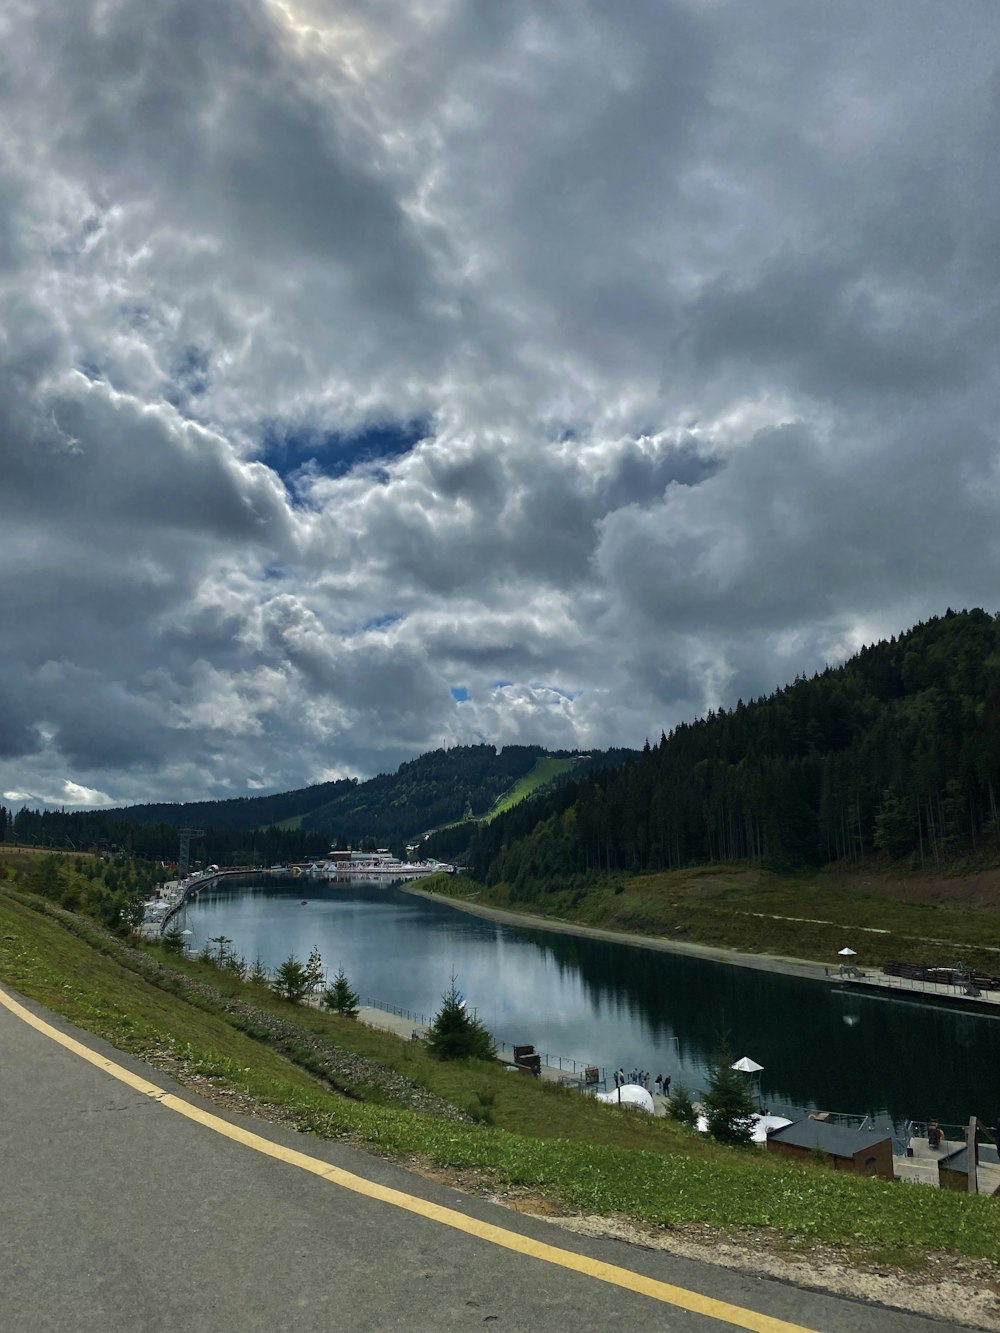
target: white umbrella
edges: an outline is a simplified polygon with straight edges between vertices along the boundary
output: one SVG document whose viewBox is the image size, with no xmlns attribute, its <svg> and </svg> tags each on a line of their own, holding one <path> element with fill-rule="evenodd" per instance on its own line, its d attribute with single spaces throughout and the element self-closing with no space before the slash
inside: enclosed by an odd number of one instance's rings
<svg viewBox="0 0 1000 1333">
<path fill-rule="evenodd" d="M 743 1072 L 751 1073 L 760 1072 L 764 1067 L 748 1057 L 744 1056 L 730 1067 Z"/>
<path fill-rule="evenodd" d="M 856 956 L 856 951 L 848 947 L 846 947 L 838 951 L 839 956 Z"/>
</svg>

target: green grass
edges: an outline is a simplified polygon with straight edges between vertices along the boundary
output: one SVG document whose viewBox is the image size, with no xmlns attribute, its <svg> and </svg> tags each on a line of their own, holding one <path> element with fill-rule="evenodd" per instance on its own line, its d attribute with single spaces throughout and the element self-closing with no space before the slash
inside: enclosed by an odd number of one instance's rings
<svg viewBox="0 0 1000 1333">
<path fill-rule="evenodd" d="M 304 1070 L 234 1027 L 225 1017 L 148 983 L 108 954 L 115 949 L 86 923 L 74 923 L 72 932 L 49 912 L 36 911 L 27 900 L 0 890 L 0 980 L 120 1047 L 147 1056 L 167 1053 L 172 1068 L 221 1082 L 286 1111 L 300 1127 L 328 1138 L 347 1136 L 387 1156 L 419 1156 L 442 1168 L 478 1168 L 491 1180 L 529 1188 L 586 1212 L 619 1214 L 659 1226 L 695 1222 L 722 1227 L 769 1227 L 796 1243 L 820 1238 L 869 1257 L 890 1252 L 916 1264 L 926 1248 L 1000 1260 L 1000 1211 L 993 1200 L 908 1185 L 857 1179 L 809 1165 L 793 1166 L 761 1154 L 723 1149 L 671 1124 L 600 1106 L 572 1092 L 484 1064 L 438 1065 L 419 1046 L 335 1016 L 287 1005 L 206 965 L 186 960 L 181 969 L 294 1019 L 306 1029 L 396 1069 L 494 1124 L 465 1125 L 399 1108 L 336 1096 Z"/>
<path fill-rule="evenodd" d="M 877 966 L 893 958 L 947 967 L 960 959 L 977 971 L 1000 974 L 1000 910 L 957 902 L 902 901 L 887 895 L 886 885 L 872 872 L 870 879 L 820 871 L 780 875 L 739 865 L 720 865 L 635 877 L 615 875 L 578 888 L 557 890 L 534 902 L 520 902 L 505 884 L 486 888 L 462 877 L 450 887 L 451 896 L 474 897 L 483 902 L 602 928 L 833 964 L 845 944 L 857 950 L 860 963 Z"/>
<path fill-rule="evenodd" d="M 199 1072 L 226 1079 L 242 1091 L 276 1105 L 305 1106 L 324 1094 L 314 1078 L 239 1032 L 219 1016 L 193 1006 L 146 983 L 46 915 L 0 891 L 0 980 L 123 1050 L 144 1055 L 156 1049 Z"/>
<path fill-rule="evenodd" d="M 557 778 L 575 767 L 581 761 L 576 758 L 561 759 L 553 756 L 543 756 L 538 759 L 532 769 L 496 801 L 488 813 L 482 817 L 482 822 L 486 823 L 520 803 Z"/>
<path fill-rule="evenodd" d="M 496 800 L 488 812 L 480 816 L 472 816 L 438 826 L 425 832 L 423 838 L 467 824 L 488 823 L 501 814 L 509 810 L 579 764 L 582 760 L 575 758 L 562 759 L 552 756 L 543 756 L 537 760 L 532 769 Z"/>
<path fill-rule="evenodd" d="M 726 1156 L 725 1152 L 700 1136 L 693 1138 L 667 1120 L 609 1113 L 601 1104 L 553 1084 L 506 1072 L 501 1062 L 449 1063 L 435 1060 L 423 1045 L 310 1006 L 291 1007 L 266 990 L 241 982 L 232 974 L 192 958 L 180 958 L 170 964 L 183 973 L 216 985 L 223 995 L 237 997 L 284 1018 L 291 1016 L 304 1030 L 333 1040 L 338 1046 L 368 1058 L 415 1081 L 443 1099 L 466 1110 L 489 1104 L 492 1124 L 535 1137 L 556 1137 L 668 1152 L 679 1150 L 712 1157 Z M 147 951 L 160 959 L 163 953 L 154 945 Z"/>
</svg>

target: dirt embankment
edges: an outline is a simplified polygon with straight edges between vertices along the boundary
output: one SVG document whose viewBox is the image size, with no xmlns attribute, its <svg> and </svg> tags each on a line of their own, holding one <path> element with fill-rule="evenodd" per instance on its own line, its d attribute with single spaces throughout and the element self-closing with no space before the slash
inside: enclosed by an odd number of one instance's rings
<svg viewBox="0 0 1000 1333">
<path fill-rule="evenodd" d="M 965 874 L 948 874 L 925 872 L 907 873 L 829 870 L 824 872 L 821 883 L 830 890 L 857 893 L 909 903 L 946 903 L 1000 909 L 1000 867 L 992 867 Z"/>
</svg>

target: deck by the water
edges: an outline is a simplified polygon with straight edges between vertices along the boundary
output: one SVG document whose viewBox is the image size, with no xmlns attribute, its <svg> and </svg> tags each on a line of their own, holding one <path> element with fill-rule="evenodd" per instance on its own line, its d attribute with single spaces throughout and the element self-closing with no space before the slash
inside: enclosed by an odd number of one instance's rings
<svg viewBox="0 0 1000 1333">
<path fill-rule="evenodd" d="M 971 1012 L 1000 1015 L 1000 992 L 980 990 L 971 994 L 968 985 L 921 981 L 891 975 L 878 971 L 851 969 L 842 972 L 830 972 L 830 982 L 846 989 L 899 999 L 913 999 L 942 1003 Z"/>
</svg>

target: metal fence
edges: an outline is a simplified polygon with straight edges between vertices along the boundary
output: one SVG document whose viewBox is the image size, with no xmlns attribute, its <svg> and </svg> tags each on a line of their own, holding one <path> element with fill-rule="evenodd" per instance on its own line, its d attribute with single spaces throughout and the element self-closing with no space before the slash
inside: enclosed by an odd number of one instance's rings
<svg viewBox="0 0 1000 1333">
<path fill-rule="evenodd" d="M 594 1067 L 594 1062 L 541 1052 L 536 1052 L 540 1057 L 542 1065 L 565 1074 L 582 1078 L 586 1069 Z M 366 996 L 360 1002 L 365 1006 L 375 1008 L 383 1012 L 403 1018 L 409 1022 L 428 1027 L 435 1017 Z M 519 1044 L 499 1038 L 492 1034 L 498 1053 L 501 1057 L 508 1053 L 513 1064 L 514 1047 Z M 606 1069 L 600 1067 L 600 1083 L 606 1083 Z"/>
<path fill-rule="evenodd" d="M 995 1004 L 1000 1011 L 1000 995 L 995 992 L 989 993 L 965 980 L 960 982 L 938 982 L 902 977 L 882 972 L 862 974 L 862 981 L 867 981 L 880 989 L 892 989 L 904 994 L 928 997 L 960 997 L 966 999 L 975 999 L 987 1004 Z"/>
<path fill-rule="evenodd" d="M 428 1026 L 432 1019 L 421 1013 L 402 1007 L 389 1004 L 371 997 L 362 997 L 361 1004 L 367 1007 L 375 1008 L 387 1013 L 404 1018 L 410 1022 Z"/>
</svg>

